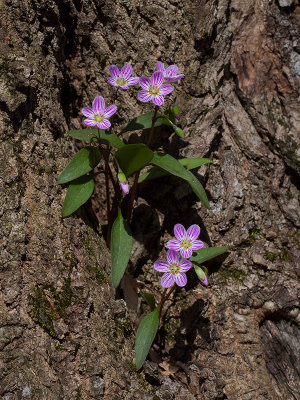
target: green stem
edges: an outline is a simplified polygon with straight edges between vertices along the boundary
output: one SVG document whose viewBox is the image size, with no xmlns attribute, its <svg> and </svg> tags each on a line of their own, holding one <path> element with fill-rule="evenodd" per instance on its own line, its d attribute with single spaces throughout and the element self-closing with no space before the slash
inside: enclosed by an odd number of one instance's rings
<svg viewBox="0 0 300 400">
<path fill-rule="evenodd" d="M 152 124 L 150 134 L 148 138 L 147 145 L 148 146 L 150 145 L 153 135 L 154 129 L 154 125 L 157 118 L 157 115 L 159 107 L 157 106 L 155 106 L 154 114 L 152 120 Z"/>
</svg>

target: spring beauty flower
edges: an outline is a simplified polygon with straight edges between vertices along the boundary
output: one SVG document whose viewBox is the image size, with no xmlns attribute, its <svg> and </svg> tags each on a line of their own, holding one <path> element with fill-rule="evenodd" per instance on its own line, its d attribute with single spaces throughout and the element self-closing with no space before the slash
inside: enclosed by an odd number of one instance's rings
<svg viewBox="0 0 300 400">
<path fill-rule="evenodd" d="M 153 73 L 152 78 L 144 77 L 140 77 L 139 83 L 143 90 L 138 93 L 138 99 L 143 102 L 147 102 L 152 100 L 155 105 L 159 106 L 164 103 L 164 96 L 172 92 L 173 86 L 169 84 L 163 84 L 164 81 L 164 77 L 162 73 L 157 71 Z"/>
<path fill-rule="evenodd" d="M 82 114 L 88 118 L 84 120 L 85 124 L 89 126 L 96 126 L 101 129 L 108 129 L 111 125 L 110 121 L 107 119 L 115 113 L 117 109 L 117 105 L 111 105 L 105 109 L 105 102 L 103 96 L 97 96 L 93 101 L 92 105 L 92 109 L 88 107 L 82 108 Z"/>
<path fill-rule="evenodd" d="M 112 85 L 118 87 L 119 87 L 124 90 L 126 90 L 131 86 L 137 84 L 139 81 L 139 77 L 131 77 L 132 73 L 132 67 L 130 64 L 126 64 L 128 65 L 123 66 L 120 72 L 118 68 L 116 65 L 111 65 L 110 68 L 111 77 L 107 78 L 108 82 Z"/>
<path fill-rule="evenodd" d="M 195 271 L 199 279 L 203 284 L 207 286 L 208 284 L 208 282 L 207 277 L 205 273 L 200 267 L 196 266 L 194 266 Z"/>
<path fill-rule="evenodd" d="M 175 65 L 170 65 L 170 66 L 166 68 L 163 63 L 158 61 L 156 64 L 156 70 L 164 74 L 164 80 L 168 82 L 172 82 L 177 81 L 183 78 L 185 74 L 181 74 L 177 75 L 178 71 L 178 67 Z"/>
<path fill-rule="evenodd" d="M 164 273 L 161 279 L 161 283 L 162 287 L 167 288 L 171 286 L 175 282 L 178 286 L 182 287 L 186 285 L 187 281 L 186 275 L 185 273 L 192 267 L 192 263 L 188 260 L 179 260 L 179 256 L 177 252 L 173 250 L 168 250 L 167 255 L 167 261 L 161 260 L 157 260 L 154 264 L 154 269 L 160 272 L 164 272 Z"/>
<path fill-rule="evenodd" d="M 189 227 L 187 231 L 185 229 L 182 224 L 176 224 L 174 227 L 174 234 L 176 238 L 171 240 L 167 242 L 167 247 L 172 250 L 179 251 L 183 258 L 188 258 L 192 256 L 193 250 L 197 250 L 201 249 L 205 244 L 201 241 L 197 239 L 200 233 L 200 227 L 195 224 Z"/>
<path fill-rule="evenodd" d="M 118 178 L 122 191 L 126 194 L 130 193 L 129 192 L 129 187 L 125 174 L 121 171 L 119 171 L 118 174 Z"/>
</svg>

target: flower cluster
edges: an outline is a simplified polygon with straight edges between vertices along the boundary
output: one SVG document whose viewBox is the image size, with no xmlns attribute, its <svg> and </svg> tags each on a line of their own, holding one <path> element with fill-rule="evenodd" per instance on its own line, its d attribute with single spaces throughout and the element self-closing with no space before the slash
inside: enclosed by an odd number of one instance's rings
<svg viewBox="0 0 300 400">
<path fill-rule="evenodd" d="M 157 260 L 154 264 L 154 269 L 160 272 L 165 272 L 161 279 L 161 285 L 165 288 L 170 287 L 174 282 L 179 286 L 185 286 L 187 282 L 186 273 L 192 266 L 192 262 L 186 259 L 191 257 L 194 250 L 198 250 L 204 247 L 204 243 L 197 239 L 200 233 L 200 227 L 195 224 L 189 227 L 187 232 L 181 223 L 174 226 L 174 234 L 176 238 L 168 241 L 167 245 L 168 249 L 167 256 L 167 261 L 161 260 Z M 200 267 L 195 267 L 195 270 L 201 282 L 206 285 L 208 284 L 206 275 Z M 178 252 L 179 252 L 183 260 L 180 260 Z"/>
</svg>

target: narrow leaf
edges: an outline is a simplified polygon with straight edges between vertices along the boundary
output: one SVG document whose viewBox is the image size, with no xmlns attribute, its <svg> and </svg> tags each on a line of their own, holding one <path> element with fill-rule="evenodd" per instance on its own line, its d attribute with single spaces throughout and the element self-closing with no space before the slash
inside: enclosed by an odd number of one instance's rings
<svg viewBox="0 0 300 400">
<path fill-rule="evenodd" d="M 135 344 L 136 356 L 136 369 L 139 370 L 142 366 L 145 360 L 153 342 L 157 332 L 159 325 L 159 314 L 160 306 L 158 306 L 149 314 L 144 317 L 139 326 L 137 331 Z"/>
<path fill-rule="evenodd" d="M 118 216 L 113 224 L 111 235 L 111 269 L 112 283 L 114 287 L 118 286 L 123 276 L 127 266 L 130 257 L 132 246 L 132 237 L 130 229 L 123 217 L 120 208 L 118 211 Z"/>
<path fill-rule="evenodd" d="M 71 130 L 69 131 L 69 135 L 74 138 L 79 140 L 90 141 L 94 138 L 94 139 L 98 138 L 100 133 L 100 135 L 101 143 L 105 144 L 109 144 L 111 146 L 115 148 L 120 148 L 125 145 L 122 141 L 117 135 L 113 134 L 106 133 L 106 131 L 105 130 L 101 130 L 95 129 L 82 129 L 80 130 Z"/>
<path fill-rule="evenodd" d="M 153 295 L 149 293 L 143 292 L 141 292 L 142 297 L 143 297 L 150 307 L 150 308 L 152 312 L 155 308 L 155 299 Z"/>
<path fill-rule="evenodd" d="M 144 144 L 129 144 L 121 148 L 115 153 L 115 157 L 121 170 L 125 173 L 126 177 L 130 176 L 134 172 L 145 166 L 150 163 L 154 155 L 154 153 Z"/>
<path fill-rule="evenodd" d="M 64 218 L 70 215 L 89 199 L 93 192 L 94 188 L 94 181 L 92 175 L 85 175 L 73 181 L 69 186 L 64 202 L 61 213 Z"/>
<path fill-rule="evenodd" d="M 151 128 L 152 124 L 152 120 L 154 113 L 155 112 L 150 112 L 139 116 L 130 121 L 129 124 L 120 132 L 123 133 L 130 131 L 141 130 Z M 171 125 L 169 120 L 163 116 L 159 114 L 155 122 L 154 127 L 159 127 L 157 126 L 165 125 L 169 126 Z"/>
<path fill-rule="evenodd" d="M 197 255 L 191 257 L 190 260 L 190 261 L 200 263 L 202 263 L 206 261 L 216 257 L 228 251 L 230 247 L 226 246 L 222 246 L 224 247 L 216 247 L 204 248 L 194 252 L 198 253 L 197 254 Z"/>
</svg>

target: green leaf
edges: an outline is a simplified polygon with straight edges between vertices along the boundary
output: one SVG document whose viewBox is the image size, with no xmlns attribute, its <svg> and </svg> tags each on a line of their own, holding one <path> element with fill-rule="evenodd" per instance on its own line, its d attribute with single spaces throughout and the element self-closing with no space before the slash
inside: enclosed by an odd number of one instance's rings
<svg viewBox="0 0 300 400">
<path fill-rule="evenodd" d="M 136 171 L 150 163 L 154 155 L 154 153 L 144 144 L 129 144 L 121 148 L 115 153 L 115 157 L 120 168 L 125 173 L 126 177 L 130 176 L 132 173 Z"/>
<path fill-rule="evenodd" d="M 57 183 L 62 184 L 71 181 L 87 173 L 93 169 L 99 162 L 101 158 L 100 152 L 97 148 L 93 147 L 88 147 L 80 149 L 77 153 L 72 159 L 65 169 L 63 171 L 58 178 Z"/>
<path fill-rule="evenodd" d="M 111 269 L 112 283 L 114 287 L 118 286 L 123 276 L 127 266 L 130 257 L 132 246 L 132 237 L 130 229 L 123 217 L 120 208 L 118 211 L 118 216 L 114 222 L 112 227 L 111 238 Z"/>
<path fill-rule="evenodd" d="M 95 129 L 82 129 L 80 130 L 70 130 L 69 133 L 70 136 L 76 139 L 87 141 L 91 141 L 94 137 L 94 139 L 98 138 L 100 133 L 100 135 L 101 143 L 106 144 L 108 144 L 113 147 L 118 149 L 124 146 L 125 145 L 123 142 L 117 135 L 113 134 L 106 133 L 106 131 L 105 130 L 101 130 Z"/>
<path fill-rule="evenodd" d="M 152 119 L 154 115 L 154 112 L 150 112 L 139 116 L 130 121 L 129 124 L 120 132 L 123 133 L 130 131 L 141 130 L 151 128 L 152 124 Z M 158 114 L 157 118 L 155 122 L 154 127 L 159 127 L 157 126 L 165 125 L 170 126 L 171 124 L 169 120 L 163 116 Z"/>
<path fill-rule="evenodd" d="M 155 154 L 152 160 L 152 163 L 172 174 L 186 180 L 190 185 L 192 189 L 205 206 L 205 207 L 209 208 L 209 203 L 205 191 L 203 187 L 196 177 L 189 171 L 185 169 L 183 165 L 173 157 L 167 154 L 163 155 Z"/>
<path fill-rule="evenodd" d="M 143 297 L 150 307 L 150 308 L 152 312 L 155 308 L 155 299 L 153 295 L 149 293 L 143 292 L 141 292 L 142 297 Z"/>
<path fill-rule="evenodd" d="M 135 343 L 136 357 L 136 369 L 139 370 L 142 366 L 145 360 L 153 342 L 157 332 L 159 325 L 159 316 L 160 304 L 156 309 L 144 317 L 139 326 L 137 331 Z"/>
<path fill-rule="evenodd" d="M 61 213 L 64 218 L 70 215 L 89 199 L 93 192 L 94 188 L 94 181 L 92 175 L 85 175 L 73 181 L 69 186 L 64 202 Z"/>
<path fill-rule="evenodd" d="M 185 158 L 177 160 L 180 164 L 187 168 L 188 170 L 196 168 L 202 165 L 210 163 L 214 163 L 214 161 L 207 158 Z M 142 175 L 140 177 L 138 182 L 140 183 L 146 180 L 150 180 L 159 178 L 165 176 L 169 175 L 170 173 L 164 170 L 159 167 L 155 166 L 156 167 L 153 167 L 148 171 Z"/>
<path fill-rule="evenodd" d="M 206 261 L 216 257 L 228 251 L 230 247 L 226 246 L 222 246 L 224 247 L 216 247 L 204 248 L 197 251 L 196 250 L 197 255 L 190 258 L 190 261 L 200 263 L 202 263 Z"/>
</svg>

